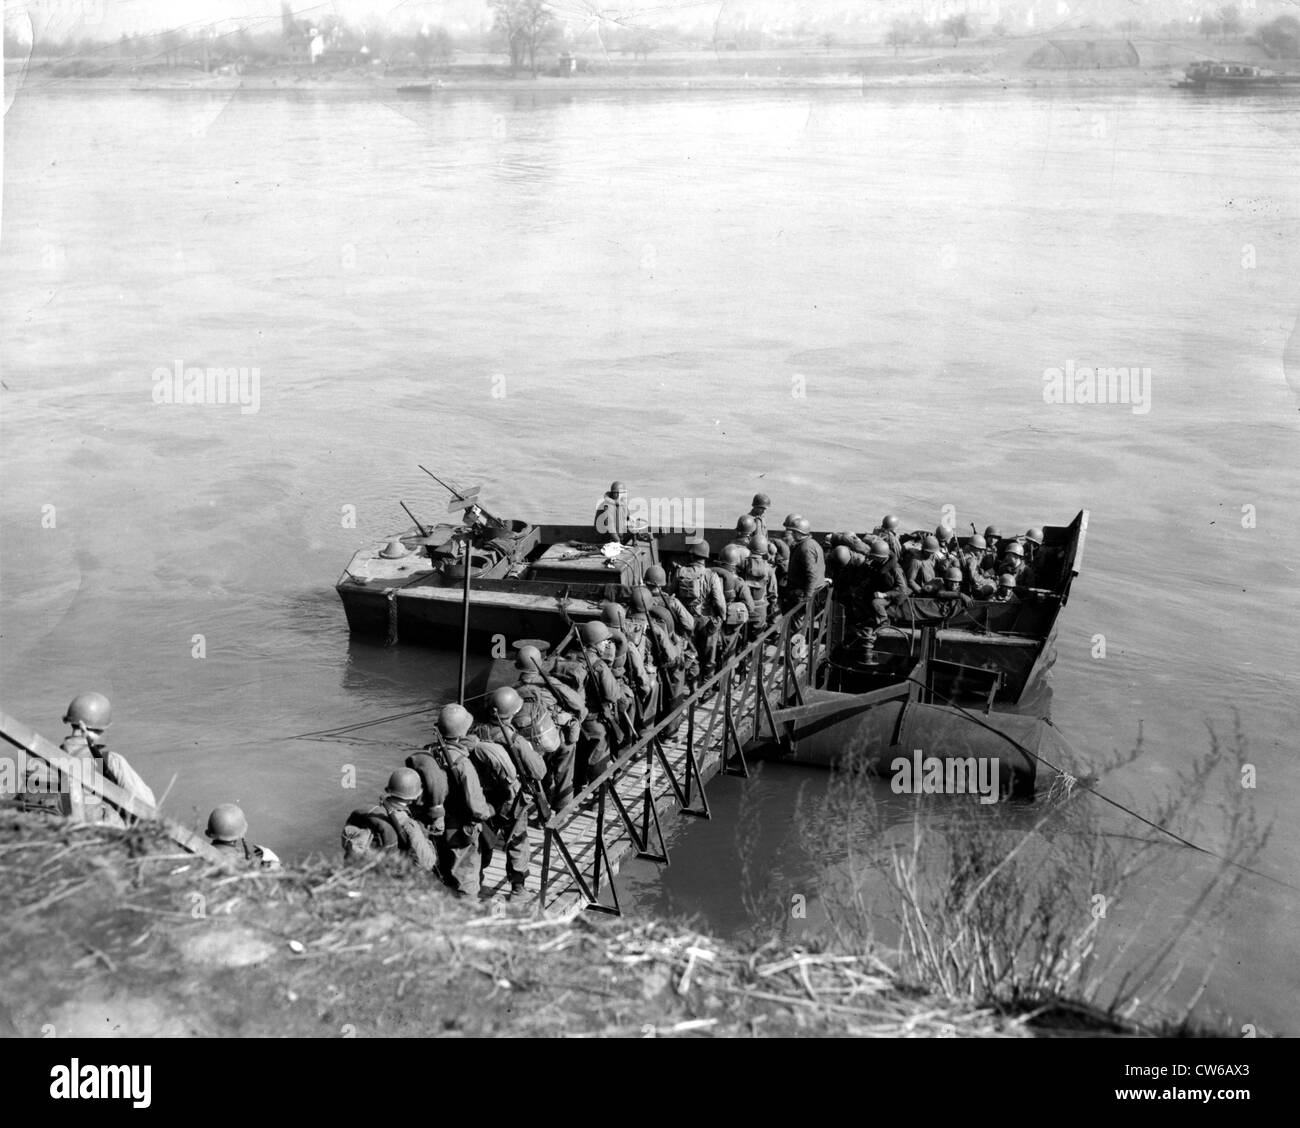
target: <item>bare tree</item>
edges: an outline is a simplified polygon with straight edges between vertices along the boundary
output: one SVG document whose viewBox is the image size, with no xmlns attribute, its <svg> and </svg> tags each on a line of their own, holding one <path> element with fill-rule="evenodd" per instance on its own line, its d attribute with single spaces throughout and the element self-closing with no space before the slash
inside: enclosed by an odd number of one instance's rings
<svg viewBox="0 0 1300 1128">
<path fill-rule="evenodd" d="M 898 55 L 902 46 L 907 45 L 912 39 L 912 31 L 905 20 L 894 20 L 889 29 L 886 36 L 886 43 L 894 48 L 894 54 Z"/>
<path fill-rule="evenodd" d="M 964 13 L 946 17 L 941 26 L 944 35 L 952 37 L 954 49 L 958 44 L 959 39 L 970 37 L 971 31 L 968 18 Z"/>
<path fill-rule="evenodd" d="M 537 53 L 556 33 L 558 28 L 546 0 L 490 0 L 490 6 L 494 14 L 494 31 L 504 39 L 509 53 L 512 70 L 517 70 L 526 57 L 534 77 L 537 73 Z"/>
</svg>

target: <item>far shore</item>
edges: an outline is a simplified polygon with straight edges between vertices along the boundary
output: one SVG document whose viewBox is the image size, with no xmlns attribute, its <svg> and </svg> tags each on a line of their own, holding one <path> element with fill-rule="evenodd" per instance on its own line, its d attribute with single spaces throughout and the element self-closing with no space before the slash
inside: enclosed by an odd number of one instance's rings
<svg viewBox="0 0 1300 1128">
<path fill-rule="evenodd" d="M 1070 70 L 953 72 L 949 71 L 878 74 L 869 73 L 761 75 L 579 75 L 563 78 L 552 75 L 486 76 L 374 76 L 363 72 L 285 73 L 248 72 L 237 75 L 207 75 L 197 72 L 167 76 L 130 74 L 86 75 L 55 75 L 41 68 L 14 75 L 6 66 L 6 87 L 31 93 L 81 91 L 114 92 L 220 93 L 237 91 L 320 95 L 368 93 L 414 99 L 467 92 L 539 93 L 560 95 L 583 92 L 663 91 L 837 90 L 929 88 L 1020 89 L 1080 87 L 1087 88 L 1168 88 L 1182 76 L 1179 68 L 1118 68 L 1107 70 Z M 400 89 L 428 85 L 428 90 Z"/>
</svg>

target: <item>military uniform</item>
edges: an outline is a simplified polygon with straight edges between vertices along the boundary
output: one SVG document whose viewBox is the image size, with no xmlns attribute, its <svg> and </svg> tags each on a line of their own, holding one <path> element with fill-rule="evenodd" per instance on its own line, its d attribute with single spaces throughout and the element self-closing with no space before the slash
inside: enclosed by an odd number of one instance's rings
<svg viewBox="0 0 1300 1128">
<path fill-rule="evenodd" d="M 931 594 L 941 586 L 937 576 L 937 562 L 933 555 L 917 554 L 908 561 L 904 574 L 910 590 L 916 594 Z"/>
<path fill-rule="evenodd" d="M 105 779 L 120 788 L 133 798 L 151 807 L 157 807 L 154 793 L 123 756 L 98 743 L 92 743 L 82 732 L 74 732 L 60 745 L 60 751 L 74 759 L 72 787 L 77 787 L 79 780 Z M 59 795 L 59 812 L 65 815 L 73 815 L 79 798 L 86 821 L 108 826 L 125 827 L 134 822 L 136 818 L 102 797 L 91 787 L 79 788 L 80 796 L 75 798 L 69 789 Z"/>
<path fill-rule="evenodd" d="M 902 569 L 892 557 L 887 559 L 870 558 L 862 569 L 856 581 L 856 585 L 867 628 L 873 632 L 888 624 L 890 608 L 898 605 L 909 596 L 910 589 Z"/>
<path fill-rule="evenodd" d="M 547 799 L 554 810 L 560 810 L 573 799 L 574 761 L 584 707 L 580 695 L 575 692 L 572 700 L 560 701 L 537 672 L 523 672 L 515 688 L 525 702 L 526 711 L 546 710 L 556 730 L 559 744 L 552 750 L 540 749 L 545 761 L 546 773 Z M 561 692 L 567 691 L 567 687 L 560 686 Z"/>
<path fill-rule="evenodd" d="M 365 819 L 386 822 L 392 827 L 396 837 L 396 850 L 425 872 L 432 873 L 438 870 L 437 854 L 423 828 L 402 802 L 387 797 L 364 812 L 355 812 L 348 822 L 355 823 L 357 814 L 361 814 Z"/>
<path fill-rule="evenodd" d="M 624 702 L 619 684 L 609 666 L 595 649 L 587 648 L 582 673 L 582 683 L 586 697 L 586 715 L 581 725 L 575 760 L 574 787 L 579 791 L 606 769 L 616 748 L 622 743 L 624 722 L 620 714 Z"/>
<path fill-rule="evenodd" d="M 721 627 L 720 659 L 725 662 L 748 634 L 749 624 L 755 619 L 755 608 L 749 587 L 738 573 L 736 567 L 723 563 L 711 569 L 718 578 L 722 586 L 725 611 Z"/>
<path fill-rule="evenodd" d="M 699 664 L 699 680 L 706 681 L 715 673 L 722 622 L 726 614 L 726 600 L 721 581 L 715 572 L 709 569 L 702 558 L 679 567 L 674 578 L 675 593 L 694 620 L 693 636 Z"/>
<path fill-rule="evenodd" d="M 505 750 L 515 774 L 501 772 L 503 777 L 511 780 L 511 785 L 507 791 L 495 796 L 487 796 L 491 803 L 495 797 L 496 814 L 488 823 L 490 834 L 484 837 L 481 852 L 481 870 L 490 866 L 496 844 L 506 853 L 506 875 L 512 886 L 522 884 L 529 874 L 531 858 L 528 828 L 531 803 L 522 776 L 524 772 L 539 785 L 546 775 L 546 763 L 529 741 L 508 722 L 503 725 L 483 723 L 473 733 L 479 737 L 480 758 L 488 750 Z M 504 742 L 509 737 L 510 749 L 506 751 Z M 488 773 L 480 771 L 481 779 Z"/>
<path fill-rule="evenodd" d="M 470 755 L 471 741 L 463 738 L 445 739 L 441 747 L 449 782 L 444 834 L 437 844 L 440 869 L 444 880 L 452 889 L 468 896 L 476 896 L 480 886 L 481 824 L 493 818 L 496 813 L 485 797 L 478 771 Z"/>
<path fill-rule="evenodd" d="M 782 610 L 788 610 L 805 602 L 825 581 L 825 560 L 822 547 L 809 535 L 791 547 L 785 591 L 782 601 Z"/>
</svg>

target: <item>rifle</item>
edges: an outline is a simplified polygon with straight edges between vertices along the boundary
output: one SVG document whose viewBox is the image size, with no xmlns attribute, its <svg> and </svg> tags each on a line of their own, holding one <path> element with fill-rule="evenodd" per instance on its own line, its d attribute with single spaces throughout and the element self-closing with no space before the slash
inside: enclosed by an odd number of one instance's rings
<svg viewBox="0 0 1300 1128">
<path fill-rule="evenodd" d="M 607 721 L 613 726 L 619 737 L 618 744 L 622 745 L 624 741 L 623 734 L 620 730 L 621 721 L 616 702 L 605 701 L 602 706 L 602 713 Z M 586 647 L 579 638 L 579 649 L 586 667 L 589 680 L 596 685 L 598 681 Z M 629 734 L 635 730 L 630 727 L 626 730 Z"/>
<path fill-rule="evenodd" d="M 538 662 L 534 661 L 533 667 L 542 678 L 544 683 L 559 704 L 563 705 L 569 712 L 586 714 L 585 702 L 580 702 L 577 709 L 569 708 L 569 699 L 568 694 L 574 692 L 558 685 Z"/>
<path fill-rule="evenodd" d="M 521 785 L 520 795 L 527 793 L 533 800 L 537 806 L 539 814 L 543 821 L 548 821 L 552 816 L 552 811 L 540 785 L 518 755 L 510 734 L 506 729 L 504 719 L 494 709 L 493 714 L 503 737 L 505 748 L 515 766 Z M 516 799 L 515 812 L 513 812 L 511 822 L 518 809 L 518 799 Z"/>
</svg>

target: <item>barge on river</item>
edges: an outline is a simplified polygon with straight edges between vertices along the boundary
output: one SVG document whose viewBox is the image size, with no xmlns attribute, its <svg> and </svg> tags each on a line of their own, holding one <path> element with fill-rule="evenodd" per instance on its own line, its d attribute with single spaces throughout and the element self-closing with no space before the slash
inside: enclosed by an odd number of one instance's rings
<svg viewBox="0 0 1300 1128">
<path fill-rule="evenodd" d="M 599 617 L 602 600 L 626 600 L 653 563 L 670 569 L 689 554 L 689 545 L 702 534 L 716 553 L 734 537 L 734 529 L 706 528 L 693 532 L 652 530 L 626 546 L 594 543 L 591 525 L 533 524 L 516 520 L 500 522 L 487 538 L 479 538 L 470 554 L 470 634 L 478 643 L 526 638 L 558 642 L 574 624 Z M 1088 515 L 1084 509 L 1066 526 L 1046 526 L 1037 569 L 1042 587 L 1021 603 L 976 602 L 946 620 L 935 633 L 934 660 L 951 669 L 953 697 L 1017 705 L 1039 684 L 1051 663 L 1058 618 L 1080 569 Z M 465 561 L 460 526 L 444 524 L 427 531 L 414 527 L 356 553 L 336 585 L 353 635 L 458 648 L 461 637 Z M 927 623 L 907 617 L 907 612 L 877 636 L 876 647 L 883 655 L 907 656 L 915 653 Z M 818 532 L 815 539 L 824 544 L 827 534 Z M 832 642 L 841 627 L 832 625 Z"/>
</svg>

